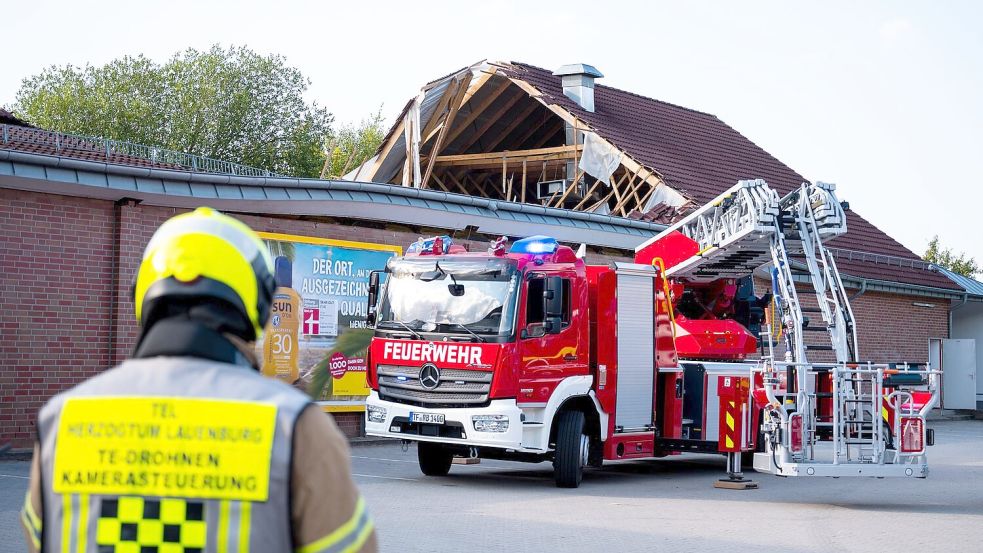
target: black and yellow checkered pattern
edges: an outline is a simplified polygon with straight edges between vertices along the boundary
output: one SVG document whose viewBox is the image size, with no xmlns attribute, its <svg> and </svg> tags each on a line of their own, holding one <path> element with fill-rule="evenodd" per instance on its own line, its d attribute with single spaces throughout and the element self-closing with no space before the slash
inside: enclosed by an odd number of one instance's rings
<svg viewBox="0 0 983 553">
<path fill-rule="evenodd" d="M 206 537 L 206 524 L 204 520 L 204 503 L 177 499 L 160 499 L 137 497 L 120 497 L 116 498 L 105 498 L 101 500 L 96 539 L 98 553 L 201 553 L 204 549 Z"/>
</svg>

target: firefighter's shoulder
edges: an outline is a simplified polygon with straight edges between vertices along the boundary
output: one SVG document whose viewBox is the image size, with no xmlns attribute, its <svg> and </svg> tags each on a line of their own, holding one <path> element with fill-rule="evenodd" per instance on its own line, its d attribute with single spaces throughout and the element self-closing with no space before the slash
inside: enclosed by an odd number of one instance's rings
<svg viewBox="0 0 983 553">
<path fill-rule="evenodd" d="M 350 464 L 351 459 L 347 440 L 330 416 L 315 404 L 311 404 L 298 418 L 295 432 L 291 489 L 293 522 L 295 539 L 300 553 L 315 553 L 323 551 L 377 551 L 373 521 L 364 500 L 352 479 Z"/>
</svg>

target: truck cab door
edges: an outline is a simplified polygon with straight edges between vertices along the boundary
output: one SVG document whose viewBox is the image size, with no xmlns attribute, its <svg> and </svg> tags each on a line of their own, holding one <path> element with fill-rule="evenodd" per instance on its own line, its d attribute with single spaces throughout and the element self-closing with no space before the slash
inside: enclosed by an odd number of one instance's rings
<svg viewBox="0 0 983 553">
<path fill-rule="evenodd" d="M 578 279 L 574 271 L 555 273 L 532 273 L 524 277 L 519 339 L 519 386 L 517 402 L 521 404 L 546 404 L 559 382 L 568 376 L 587 374 L 588 353 L 585 342 L 587 338 L 583 326 L 574 314 L 580 310 L 575 308 L 581 293 L 586 293 L 584 279 Z"/>
</svg>

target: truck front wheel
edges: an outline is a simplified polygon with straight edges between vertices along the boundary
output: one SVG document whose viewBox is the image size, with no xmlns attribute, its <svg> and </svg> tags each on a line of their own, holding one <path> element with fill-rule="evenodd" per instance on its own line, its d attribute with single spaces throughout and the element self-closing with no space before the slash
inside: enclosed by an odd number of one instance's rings
<svg viewBox="0 0 983 553">
<path fill-rule="evenodd" d="M 452 463 L 453 453 L 440 444 L 428 442 L 418 442 L 418 459 L 420 468 L 423 473 L 428 476 L 444 476 L 448 474 Z"/>
<path fill-rule="evenodd" d="M 589 454 L 590 440 L 584 431 L 585 427 L 585 418 L 583 413 L 579 411 L 565 411 L 560 414 L 557 426 L 555 455 L 554 460 L 554 474 L 556 486 L 566 488 L 575 488 L 579 486 L 582 480 L 583 470 Z"/>
</svg>

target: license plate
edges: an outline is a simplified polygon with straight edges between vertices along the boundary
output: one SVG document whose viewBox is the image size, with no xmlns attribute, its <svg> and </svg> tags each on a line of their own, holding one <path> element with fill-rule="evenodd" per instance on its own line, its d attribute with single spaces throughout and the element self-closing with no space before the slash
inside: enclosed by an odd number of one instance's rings
<svg viewBox="0 0 983 553">
<path fill-rule="evenodd" d="M 413 422 L 435 424 L 445 424 L 445 414 L 429 413 L 418 413 L 410 412 L 410 421 Z"/>
</svg>

